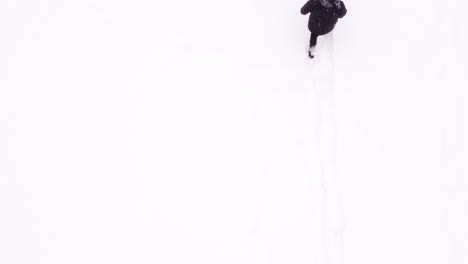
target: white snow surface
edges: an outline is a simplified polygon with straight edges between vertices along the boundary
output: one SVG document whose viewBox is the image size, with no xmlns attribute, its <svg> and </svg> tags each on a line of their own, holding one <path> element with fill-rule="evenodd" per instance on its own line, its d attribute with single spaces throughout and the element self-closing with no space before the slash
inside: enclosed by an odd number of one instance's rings
<svg viewBox="0 0 468 264">
<path fill-rule="evenodd" d="M 70 1 L 48 0 L 1 0 L 0 5 L 0 264 L 100 264 L 104 263 L 205 264 L 415 264 L 468 264 L 468 37 L 467 1 L 347 0 L 348 15 L 340 21 L 332 34 L 319 38 L 315 60 L 306 57 L 308 37 L 307 18 L 298 12 L 305 0 L 238 0 L 234 1 L 194 0 L 92 0 Z"/>
</svg>

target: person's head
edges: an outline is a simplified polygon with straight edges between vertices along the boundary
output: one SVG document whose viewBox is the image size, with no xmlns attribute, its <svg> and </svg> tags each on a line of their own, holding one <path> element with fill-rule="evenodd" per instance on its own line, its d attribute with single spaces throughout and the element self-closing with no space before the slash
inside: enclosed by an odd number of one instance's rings
<svg viewBox="0 0 468 264">
<path fill-rule="evenodd" d="M 340 1 L 338 0 L 319 0 L 322 6 L 329 8 L 329 7 L 336 6 L 338 5 Z"/>
</svg>

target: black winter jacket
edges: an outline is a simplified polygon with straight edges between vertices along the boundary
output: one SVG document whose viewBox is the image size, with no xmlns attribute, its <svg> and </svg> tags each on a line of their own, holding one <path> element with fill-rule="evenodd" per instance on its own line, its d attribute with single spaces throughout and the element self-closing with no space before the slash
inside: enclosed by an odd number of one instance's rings
<svg viewBox="0 0 468 264">
<path fill-rule="evenodd" d="M 346 15 L 347 11 L 346 7 L 342 1 L 336 2 L 339 4 L 334 4 L 327 8 L 322 5 L 319 0 L 309 0 L 301 9 L 301 14 L 306 15 L 310 13 L 309 21 L 308 26 L 311 33 L 318 35 L 324 35 L 332 31 L 337 23 L 338 19 L 342 18 Z"/>
</svg>

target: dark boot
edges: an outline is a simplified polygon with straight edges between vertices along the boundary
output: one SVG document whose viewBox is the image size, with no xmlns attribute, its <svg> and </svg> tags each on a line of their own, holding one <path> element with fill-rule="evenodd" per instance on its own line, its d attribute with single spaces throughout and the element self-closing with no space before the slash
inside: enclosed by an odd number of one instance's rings
<svg viewBox="0 0 468 264">
<path fill-rule="evenodd" d="M 314 58 L 314 54 L 313 54 L 315 46 L 316 46 L 317 42 L 318 35 L 317 35 L 313 33 L 311 33 L 309 47 L 308 55 L 310 59 Z"/>
</svg>

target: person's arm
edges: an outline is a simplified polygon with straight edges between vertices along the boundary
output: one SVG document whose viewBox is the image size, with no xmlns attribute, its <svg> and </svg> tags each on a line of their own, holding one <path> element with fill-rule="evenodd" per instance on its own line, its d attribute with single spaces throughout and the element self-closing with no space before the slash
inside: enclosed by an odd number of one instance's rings
<svg viewBox="0 0 468 264">
<path fill-rule="evenodd" d="M 312 11 L 313 4 L 314 0 L 308 0 L 305 4 L 301 9 L 300 11 L 302 15 L 306 15 Z"/>
<path fill-rule="evenodd" d="M 344 2 L 340 1 L 340 4 L 338 9 L 336 13 L 338 17 L 339 18 L 341 19 L 342 18 L 347 14 L 347 10 L 345 5 Z"/>
</svg>

